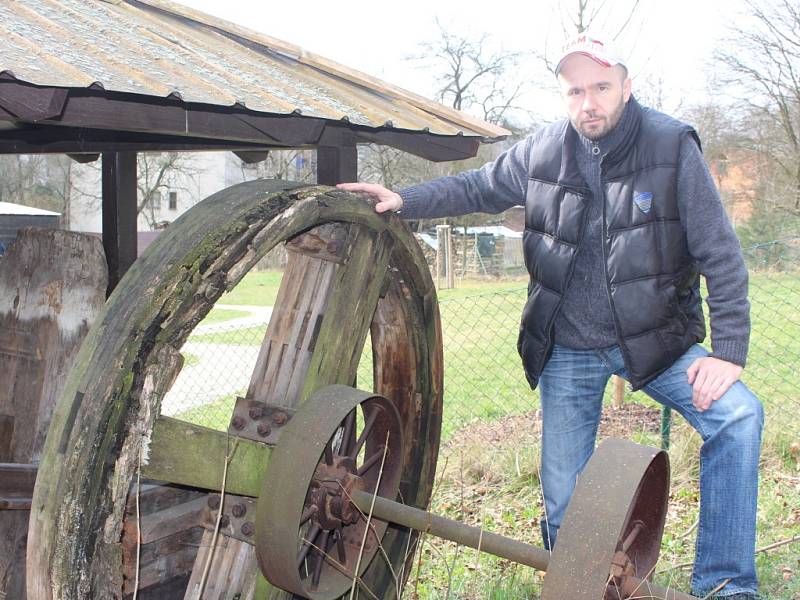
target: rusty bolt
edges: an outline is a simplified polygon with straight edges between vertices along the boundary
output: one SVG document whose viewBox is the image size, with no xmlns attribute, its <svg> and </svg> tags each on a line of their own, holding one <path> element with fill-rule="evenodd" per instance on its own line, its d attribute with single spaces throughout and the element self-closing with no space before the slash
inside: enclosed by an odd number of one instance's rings
<svg viewBox="0 0 800 600">
<path fill-rule="evenodd" d="M 220 519 L 219 523 L 221 528 L 222 527 L 224 528 L 229 526 L 230 522 L 230 517 L 226 514 L 224 514 Z"/>
<path fill-rule="evenodd" d="M 242 417 L 237 415 L 237 416 L 233 417 L 232 421 L 231 422 L 232 427 L 237 430 L 241 430 L 245 427 L 245 422 L 243 418 Z"/>
<path fill-rule="evenodd" d="M 254 524 L 249 521 L 242 524 L 241 529 L 241 533 L 247 537 L 251 537 L 254 533 Z"/>
<path fill-rule="evenodd" d="M 271 428 L 269 424 L 262 422 L 258 424 L 257 429 L 258 434 L 263 437 L 269 436 L 271 432 Z"/>
<path fill-rule="evenodd" d="M 242 503 L 237 503 L 232 508 L 232 513 L 234 517 L 239 518 L 243 517 L 247 511 L 247 507 Z"/>
<path fill-rule="evenodd" d="M 217 494 L 209 494 L 207 502 L 209 508 L 213 509 L 217 509 L 220 504 L 220 496 Z"/>
<path fill-rule="evenodd" d="M 276 411 L 272 416 L 273 422 L 277 425 L 283 425 L 288 421 L 287 416 L 284 412 L 280 411 Z"/>
<path fill-rule="evenodd" d="M 249 415 L 251 419 L 256 420 L 261 419 L 264 413 L 263 408 L 259 406 L 252 406 L 249 410 Z"/>
</svg>

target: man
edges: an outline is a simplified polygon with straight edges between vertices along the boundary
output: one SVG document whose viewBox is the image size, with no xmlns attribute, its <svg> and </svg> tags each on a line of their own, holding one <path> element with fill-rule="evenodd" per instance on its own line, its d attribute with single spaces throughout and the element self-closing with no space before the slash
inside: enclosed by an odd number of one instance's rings
<svg viewBox="0 0 800 600">
<path fill-rule="evenodd" d="M 372 184 L 344 184 L 339 187 L 371 196 L 378 212 L 399 211 L 407 219 L 451 216 L 473 212 L 498 213 L 514 205 L 525 204 L 524 254 L 530 278 L 528 299 L 523 311 L 518 347 L 531 388 L 540 384 L 543 420 L 541 475 L 546 514 L 542 527 L 545 545 L 552 548 L 577 476 L 593 452 L 605 384 L 614 373 L 682 414 L 701 436 L 700 514 L 692 588 L 695 595 L 738 600 L 758 599 L 754 557 L 758 467 L 763 413 L 759 400 L 738 380 L 745 362 L 750 331 L 746 270 L 740 249 L 700 150 L 698 136 L 691 127 L 636 103 L 624 62 L 609 40 L 583 33 L 566 45 L 555 71 L 569 118 L 544 127 L 480 169 L 418 185 L 397 193 Z M 707 278 L 712 354 L 698 344 L 705 336 L 698 274 Z"/>
</svg>

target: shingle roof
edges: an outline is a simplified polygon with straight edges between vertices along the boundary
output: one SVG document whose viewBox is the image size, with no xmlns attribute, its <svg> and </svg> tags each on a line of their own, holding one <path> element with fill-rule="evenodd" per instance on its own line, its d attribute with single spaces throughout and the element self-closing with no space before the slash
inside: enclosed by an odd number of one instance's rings
<svg viewBox="0 0 800 600">
<path fill-rule="evenodd" d="M 224 106 L 242 106 L 254 111 L 279 115 L 299 114 L 361 126 L 450 135 L 474 136 L 489 141 L 509 135 L 505 129 L 482 121 L 260 33 L 212 17 L 166 0 L 20 0 L 0 3 L 0 72 L 22 82 L 43 86 L 71 88 L 101 87 L 106 91 L 179 98 L 185 102 Z"/>
</svg>

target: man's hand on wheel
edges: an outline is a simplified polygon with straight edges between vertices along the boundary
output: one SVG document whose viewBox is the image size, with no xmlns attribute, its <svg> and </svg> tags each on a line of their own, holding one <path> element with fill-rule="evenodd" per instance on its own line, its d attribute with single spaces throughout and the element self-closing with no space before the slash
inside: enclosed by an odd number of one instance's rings
<svg viewBox="0 0 800 600">
<path fill-rule="evenodd" d="M 388 211 L 398 212 L 404 203 L 400 195 L 378 184 L 362 183 L 343 183 L 335 186 L 346 191 L 363 194 L 375 202 L 375 212 L 382 213 Z"/>
</svg>

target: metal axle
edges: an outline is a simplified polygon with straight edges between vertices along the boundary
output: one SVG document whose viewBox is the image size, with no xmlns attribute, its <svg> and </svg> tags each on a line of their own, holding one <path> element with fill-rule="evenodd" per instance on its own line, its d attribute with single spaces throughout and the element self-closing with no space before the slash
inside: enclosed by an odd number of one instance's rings
<svg viewBox="0 0 800 600">
<path fill-rule="evenodd" d="M 380 520 L 394 523 L 466 546 L 546 572 L 550 559 L 550 552 L 544 549 L 511 539 L 412 507 L 395 502 L 363 491 L 353 490 L 350 496 L 352 502 L 365 514 L 370 514 Z M 635 597 L 639 599 L 678 600 L 698 600 L 696 597 L 656 585 L 632 575 L 622 575 L 619 586 L 620 598 Z"/>
</svg>

